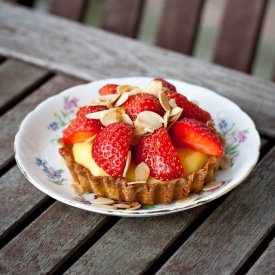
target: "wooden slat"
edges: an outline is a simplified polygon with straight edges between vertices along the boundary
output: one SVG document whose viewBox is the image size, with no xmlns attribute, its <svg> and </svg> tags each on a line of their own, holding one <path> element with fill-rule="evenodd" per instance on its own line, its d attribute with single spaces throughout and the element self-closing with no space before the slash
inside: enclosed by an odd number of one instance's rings
<svg viewBox="0 0 275 275">
<path fill-rule="evenodd" d="M 192 54 L 194 47 L 203 6 L 205 0 L 166 0 L 163 11 L 161 21 L 160 27 L 158 33 L 157 40 L 156 44 L 162 47 L 176 51 L 188 54 Z"/>
<path fill-rule="evenodd" d="M 265 251 L 248 272 L 249 275 L 269 274 L 275 274 L 275 239 L 273 239 L 273 240 Z"/>
<path fill-rule="evenodd" d="M 122 219 L 116 224 L 93 246 L 65 273 L 68 274 L 83 274 L 87 270 L 99 270 L 101 274 L 108 274 L 111 266 L 113 274 L 140 274 L 147 270 L 150 265 L 161 255 L 167 246 L 177 238 L 186 228 L 192 224 L 197 217 L 201 214 L 205 207 L 201 207 L 193 210 L 187 211 L 173 215 L 150 218 L 128 219 Z"/>
<path fill-rule="evenodd" d="M 87 4 L 87 0 L 51 0 L 49 6 L 49 12 L 53 14 L 77 21 L 82 21 Z"/>
<path fill-rule="evenodd" d="M 235 69 L 250 73 L 251 71 L 255 55 L 260 32 L 268 0 L 227 0 L 225 11 L 221 25 L 214 55 L 214 62 Z"/>
<path fill-rule="evenodd" d="M 176 53 L 153 47 L 125 38 L 90 28 L 47 15 L 36 13 L 20 8 L 0 3 L 0 55 L 13 56 L 53 69 L 62 71 L 87 80 L 92 80 L 109 77 L 117 77 L 142 75 L 170 77 L 206 87 L 215 91 L 233 100 L 252 117 L 261 133 L 271 137 L 275 137 L 275 98 L 274 94 L 275 84 L 271 82 L 204 62 Z"/>
<path fill-rule="evenodd" d="M 111 218 L 103 215 L 97 214 L 71 207 L 61 203 L 56 202 L 49 208 L 30 225 L 5 246 L 0 252 L 0 259 L 1 273 L 6 274 L 43 274 L 52 272 L 74 252 L 81 245 L 98 230 L 100 230 L 101 226 Z"/>
<path fill-rule="evenodd" d="M 238 270 L 245 261 L 272 229 L 275 224 L 275 207 L 273 194 L 275 193 L 275 185 L 273 184 L 275 180 L 275 146 L 274 148 L 269 152 L 243 184 L 228 196 L 225 200 L 190 237 L 160 270 L 157 274 L 221 274 L 225 272 L 231 274 Z"/>
<path fill-rule="evenodd" d="M 0 124 L 1 131 L 0 132 L 0 138 L 1 142 L 0 149 L 0 168 L 7 164 L 13 157 L 14 151 L 13 147 L 14 137 L 23 118 L 38 104 L 45 99 L 69 87 L 83 83 L 83 81 L 77 80 L 62 76 L 56 76 L 36 91 L 22 101 L 4 115 L 1 117 Z M 9 89 L 8 82 L 12 87 L 12 77 L 10 80 L 6 79 L 7 84 L 7 89 Z"/>
<path fill-rule="evenodd" d="M 101 22 L 101 27 L 106 30 L 127 36 L 132 37 L 136 37 L 137 35 L 141 17 L 141 15 L 144 3 L 144 0 L 121 0 L 117 1 L 109 0 L 104 0 L 103 2 Z"/>
<path fill-rule="evenodd" d="M 4 111 L 5 107 L 11 103 L 11 101 L 15 101 L 23 94 L 29 89 L 38 83 L 40 83 L 48 75 L 48 71 L 44 69 L 15 60 L 10 59 L 5 61 L 4 63 L 0 65 L 0 113 Z"/>
</svg>

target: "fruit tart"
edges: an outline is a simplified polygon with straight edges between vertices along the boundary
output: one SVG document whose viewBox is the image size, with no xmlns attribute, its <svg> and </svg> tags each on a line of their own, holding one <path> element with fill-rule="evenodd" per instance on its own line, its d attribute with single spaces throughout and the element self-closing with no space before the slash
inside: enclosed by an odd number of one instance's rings
<svg viewBox="0 0 275 275">
<path fill-rule="evenodd" d="M 63 136 L 59 141 L 61 146 L 59 151 L 72 175 L 75 182 L 72 186 L 77 194 L 82 194 L 86 192 L 93 192 L 100 197 L 106 197 L 110 200 L 148 205 L 157 204 L 167 204 L 173 201 L 187 197 L 190 193 L 202 190 L 205 184 L 211 182 L 216 172 L 224 162 L 224 138 L 216 131 L 210 114 L 178 92 L 175 86 L 161 78 L 155 78 L 147 87 L 143 88 L 126 85 L 107 84 L 99 90 L 99 97 L 79 109 L 75 117 L 63 132 Z"/>
</svg>

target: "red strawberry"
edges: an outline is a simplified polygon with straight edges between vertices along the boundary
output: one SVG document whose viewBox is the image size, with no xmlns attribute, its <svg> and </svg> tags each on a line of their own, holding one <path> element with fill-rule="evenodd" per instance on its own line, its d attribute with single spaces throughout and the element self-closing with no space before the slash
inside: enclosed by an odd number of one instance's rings
<svg viewBox="0 0 275 275">
<path fill-rule="evenodd" d="M 80 107 L 76 114 L 76 116 L 86 116 L 86 114 L 102 111 L 108 109 L 104 106 L 91 106 L 88 105 Z"/>
<path fill-rule="evenodd" d="M 187 117 L 188 118 L 193 118 L 200 121 L 205 123 L 210 120 L 211 120 L 211 117 L 209 113 L 187 99 L 185 96 L 174 91 L 169 91 L 165 93 L 169 99 L 175 99 L 176 103 L 179 107 L 183 108 L 183 112 L 182 113 L 181 118 Z"/>
<path fill-rule="evenodd" d="M 120 177 L 122 176 L 126 161 L 128 151 L 130 147 L 130 140 L 132 136 L 133 128 L 128 124 L 121 122 L 115 122 L 105 127 L 96 137 L 93 144 L 92 151 L 92 155 L 97 165 L 101 167 L 105 172 L 114 177 Z"/>
<path fill-rule="evenodd" d="M 152 94 L 146 93 L 139 93 L 129 97 L 128 99 L 122 106 L 133 121 L 134 121 L 139 113 L 143 111 L 151 111 L 157 113 L 162 116 L 163 116 L 165 112 L 160 103 L 157 97 Z"/>
<path fill-rule="evenodd" d="M 186 147 L 191 148 L 209 155 L 218 156 L 223 156 L 223 148 L 221 143 L 216 132 L 205 124 L 201 122 L 194 119 L 188 118 L 184 118 L 173 125 L 170 130 L 170 135 L 174 145 L 181 147 Z"/>
<path fill-rule="evenodd" d="M 165 80 L 161 78 L 155 78 L 154 81 L 160 81 L 162 82 L 163 88 L 164 88 L 168 91 L 176 91 L 176 87 L 170 83 Z"/>
<path fill-rule="evenodd" d="M 152 134 L 147 136 L 143 136 L 140 141 L 137 145 L 135 149 L 135 157 L 138 162 L 145 162 L 150 169 L 150 175 L 157 179 L 165 181 L 171 179 L 182 177 L 184 173 L 184 171 L 176 151 L 172 144 L 171 140 L 166 129 L 161 127 Z"/>
<path fill-rule="evenodd" d="M 100 95 L 115 94 L 117 92 L 116 89 L 119 86 L 115 84 L 108 84 L 104 85 L 100 90 L 99 88 L 99 93 Z"/>
</svg>

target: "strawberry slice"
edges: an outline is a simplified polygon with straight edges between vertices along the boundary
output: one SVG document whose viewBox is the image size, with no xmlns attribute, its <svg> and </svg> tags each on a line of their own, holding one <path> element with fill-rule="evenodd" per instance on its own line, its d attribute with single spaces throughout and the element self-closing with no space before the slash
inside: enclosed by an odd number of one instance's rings
<svg viewBox="0 0 275 275">
<path fill-rule="evenodd" d="M 145 162 L 150 169 L 150 175 L 157 179 L 165 181 L 171 179 L 182 177 L 184 173 L 179 157 L 165 128 L 161 128 L 156 130 L 153 134 L 147 136 L 143 136 L 140 141 L 135 148 L 134 154 L 136 159 L 138 163 Z"/>
<path fill-rule="evenodd" d="M 155 78 L 154 81 L 161 81 L 164 89 L 168 91 L 176 91 L 176 87 L 167 81 L 161 78 Z"/>
<path fill-rule="evenodd" d="M 128 99 L 122 106 L 125 110 L 125 111 L 133 121 L 134 121 L 139 113 L 143 111 L 151 111 L 163 116 L 165 112 L 160 103 L 157 97 L 152 94 L 146 93 L 139 93 L 129 97 Z"/>
<path fill-rule="evenodd" d="M 175 99 L 176 103 L 179 107 L 183 108 L 183 112 L 182 113 L 181 118 L 187 117 L 188 118 L 193 118 L 197 120 L 202 122 L 207 123 L 207 121 L 211 120 L 211 118 L 210 114 L 206 111 L 202 109 L 198 106 L 192 102 L 188 100 L 185 96 L 174 91 L 170 91 L 166 92 L 166 94 L 169 99 Z"/>
<path fill-rule="evenodd" d="M 115 84 L 107 84 L 105 85 L 98 91 L 100 95 L 115 94 L 117 93 L 116 88 L 119 86 Z"/>
<path fill-rule="evenodd" d="M 72 120 L 65 130 L 63 132 L 63 142 L 66 144 L 76 143 L 83 142 L 90 138 L 99 132 L 103 127 L 103 126 L 99 120 L 90 119 L 86 118 L 86 114 L 87 114 L 104 110 L 107 108 L 104 106 L 82 106 L 78 111 L 76 115 L 76 118 Z"/>
<path fill-rule="evenodd" d="M 92 156 L 99 167 L 100 166 L 107 173 L 112 176 L 117 178 L 122 176 L 123 172 L 126 162 L 127 154 L 130 147 L 130 142 L 132 135 L 133 129 L 130 125 L 123 122 L 115 122 L 105 127 L 96 137 L 93 144 L 92 151 Z"/>
<path fill-rule="evenodd" d="M 218 156 L 223 156 L 223 147 L 216 132 L 205 124 L 201 122 L 194 119 L 188 118 L 184 118 L 173 125 L 170 130 L 170 135 L 174 145 L 180 147 L 184 147 L 191 148 L 209 155 Z"/>
</svg>

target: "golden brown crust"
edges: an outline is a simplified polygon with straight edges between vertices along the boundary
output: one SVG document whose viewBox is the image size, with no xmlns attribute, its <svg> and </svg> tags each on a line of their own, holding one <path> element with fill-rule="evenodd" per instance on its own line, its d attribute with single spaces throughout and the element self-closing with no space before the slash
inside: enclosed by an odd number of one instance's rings
<svg viewBox="0 0 275 275">
<path fill-rule="evenodd" d="M 93 192 L 101 196 L 108 197 L 115 200 L 120 200 L 130 202 L 139 202 L 146 205 L 159 204 L 168 204 L 175 200 L 183 199 L 189 195 L 189 193 L 201 191 L 204 185 L 212 180 L 216 171 L 218 170 L 221 158 L 219 157 L 210 156 L 204 165 L 200 170 L 185 177 L 163 182 L 149 183 L 142 183 L 128 184 L 125 179 L 116 179 L 110 176 L 105 176 L 101 177 L 92 175 L 88 169 L 76 163 L 73 158 L 71 146 L 64 145 L 60 140 L 61 147 L 59 150 L 60 155 L 63 157 L 75 181 L 82 186 L 83 192 Z"/>
</svg>

